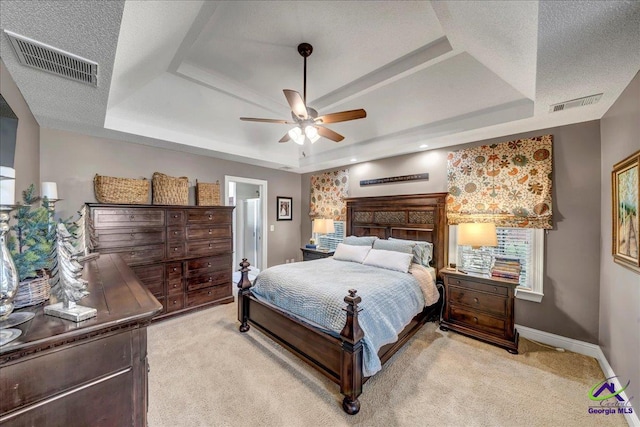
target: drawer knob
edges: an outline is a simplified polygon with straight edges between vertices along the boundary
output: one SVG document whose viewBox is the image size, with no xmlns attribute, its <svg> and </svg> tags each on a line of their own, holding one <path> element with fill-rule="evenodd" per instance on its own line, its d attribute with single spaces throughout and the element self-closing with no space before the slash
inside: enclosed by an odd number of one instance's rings
<svg viewBox="0 0 640 427">
<path fill-rule="evenodd" d="M 173 303 L 175 306 L 177 304 L 177 300 L 174 300 Z"/>
<path fill-rule="evenodd" d="M 135 238 L 135 234 L 133 233 L 131 233 L 130 236 L 132 239 Z"/>
<path fill-rule="evenodd" d="M 476 324 L 478 322 L 478 318 L 476 317 L 473 318 L 473 319 Z"/>
<path fill-rule="evenodd" d="M 175 214 L 174 213 L 173 218 L 177 218 L 176 219 L 179 217 L 177 216 L 179 215 Z"/>
<path fill-rule="evenodd" d="M 207 295 L 211 295 L 211 291 L 208 291 Z"/>
<path fill-rule="evenodd" d="M 478 298 L 474 298 L 474 302 L 476 303 L 480 303 L 479 302 Z"/>
<path fill-rule="evenodd" d="M 211 267 L 211 263 L 209 261 L 207 264 L 207 267 Z"/>
<path fill-rule="evenodd" d="M 213 247 L 212 246 L 212 243 L 209 243 L 209 248 Z"/>
<path fill-rule="evenodd" d="M 174 284 L 173 287 L 173 288 L 177 288 L 178 286 L 178 284 Z"/>
<path fill-rule="evenodd" d="M 173 272 L 176 272 L 177 271 L 177 267 L 173 267 Z"/>
<path fill-rule="evenodd" d="M 208 234 L 212 234 L 212 229 L 209 229 L 208 232 Z"/>
<path fill-rule="evenodd" d="M 130 220 L 134 220 L 135 218 L 135 216 L 134 215 L 130 215 Z"/>
<path fill-rule="evenodd" d="M 135 254 L 135 252 L 133 251 L 129 253 L 131 254 L 129 255 L 134 256 Z"/>
<path fill-rule="evenodd" d="M 498 288 L 497 290 L 497 287 L 495 287 L 493 288 L 494 292 L 497 292 Z"/>
<path fill-rule="evenodd" d="M 178 231 L 174 231 L 174 233 L 173 231 L 174 235 L 178 235 Z"/>
<path fill-rule="evenodd" d="M 455 283 L 456 284 L 460 285 L 461 284 L 460 280 L 456 280 Z"/>
<path fill-rule="evenodd" d="M 173 249 L 175 253 L 176 252 L 178 251 L 178 247 L 176 247 Z"/>
<path fill-rule="evenodd" d="M 212 220 L 213 216 L 211 215 L 209 215 L 208 218 L 210 220 Z"/>
<path fill-rule="evenodd" d="M 208 281 L 211 282 L 212 282 L 212 277 L 209 277 Z"/>
</svg>

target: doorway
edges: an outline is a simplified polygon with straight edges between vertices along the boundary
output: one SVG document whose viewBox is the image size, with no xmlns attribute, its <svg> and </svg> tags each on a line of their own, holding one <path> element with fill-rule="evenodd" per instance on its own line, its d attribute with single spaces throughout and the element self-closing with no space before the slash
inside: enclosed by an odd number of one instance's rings
<svg viewBox="0 0 640 427">
<path fill-rule="evenodd" d="M 250 280 L 262 269 L 266 268 L 267 252 L 267 236 L 265 229 L 267 222 L 267 181 L 255 179 L 231 176 L 225 176 L 225 206 L 235 206 L 233 217 L 233 261 L 234 283 L 238 281 L 236 277 L 239 264 L 246 257 L 250 264 Z"/>
</svg>

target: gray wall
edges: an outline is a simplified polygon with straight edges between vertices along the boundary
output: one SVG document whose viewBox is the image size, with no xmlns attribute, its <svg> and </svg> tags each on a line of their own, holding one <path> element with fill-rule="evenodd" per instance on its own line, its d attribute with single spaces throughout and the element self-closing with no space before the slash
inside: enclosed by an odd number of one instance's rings
<svg viewBox="0 0 640 427">
<path fill-rule="evenodd" d="M 31 184 L 35 184 L 38 192 L 40 184 L 40 166 L 39 162 L 40 140 L 40 128 L 30 109 L 2 61 L 0 61 L 0 92 L 14 112 L 18 118 L 18 122 L 14 168 L 16 171 L 16 201 L 22 201 L 21 193 Z"/>
<path fill-rule="evenodd" d="M 600 201 L 597 196 L 600 192 L 600 130 L 598 121 L 589 122 L 519 134 L 452 147 L 346 166 L 350 171 L 350 197 L 443 192 L 447 192 L 446 156 L 449 151 L 460 148 L 546 134 L 554 135 L 554 228 L 546 236 L 544 297 L 541 303 L 520 300 L 516 301 L 516 322 L 525 326 L 592 343 L 598 343 L 599 269 L 600 247 Z M 429 180 L 360 187 L 359 180 L 410 174 L 429 172 Z M 313 173 L 302 175 L 302 203 L 307 207 L 309 203 L 310 178 Z M 311 224 L 306 208 L 301 233 L 302 243 L 310 234 Z"/>
<path fill-rule="evenodd" d="M 268 225 L 275 225 L 275 231 L 267 232 L 268 246 L 268 266 L 284 263 L 285 259 L 298 258 L 299 252 L 301 207 L 300 198 L 300 175 L 231 161 L 184 153 L 132 143 L 88 136 L 59 130 L 41 129 L 40 159 L 42 180 L 57 182 L 59 196 L 64 200 L 56 204 L 56 214 L 60 217 L 67 217 L 73 214 L 86 202 L 96 202 L 93 187 L 93 178 L 96 173 L 102 175 L 135 178 L 145 177 L 150 180 L 154 171 L 173 176 L 188 176 L 193 187 L 196 179 L 206 183 L 218 180 L 223 184 L 225 175 L 268 180 Z M 276 199 L 277 195 L 293 197 L 294 212 L 292 221 L 276 221 Z M 190 188 L 190 203 L 194 204 L 194 189 Z"/>
<path fill-rule="evenodd" d="M 632 401 L 636 415 L 640 410 L 640 273 L 625 268 L 613 262 L 612 249 L 611 173 L 613 165 L 640 149 L 640 72 L 635 77 L 619 98 L 601 120 L 602 162 L 601 177 L 602 181 L 601 196 L 601 242 L 600 275 L 600 310 L 599 314 L 600 326 L 600 345 L 611 366 L 621 382 L 631 381 L 626 393 L 628 398 L 635 397 Z"/>
</svg>

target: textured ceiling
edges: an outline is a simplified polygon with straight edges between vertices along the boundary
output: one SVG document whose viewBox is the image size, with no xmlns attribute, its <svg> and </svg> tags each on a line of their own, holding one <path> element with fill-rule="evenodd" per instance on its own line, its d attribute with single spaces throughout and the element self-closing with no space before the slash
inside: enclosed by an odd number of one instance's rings
<svg viewBox="0 0 640 427">
<path fill-rule="evenodd" d="M 2 1 L 0 27 L 100 63 L 97 89 L 19 65 L 5 34 L 0 35 L 0 55 L 41 126 L 140 143 L 271 167 L 306 172 L 367 160 L 438 147 L 601 118 L 640 68 L 640 2 L 634 1 L 401 1 L 268 1 L 68 1 Z M 359 108 L 365 108 L 368 118 L 326 126 L 346 136 L 339 145 L 323 138 L 312 145 L 278 144 L 289 126 L 239 121 L 241 116 L 289 119 L 291 114 L 281 89 L 303 90 L 303 60 L 296 48 L 300 42 L 312 43 L 314 50 L 308 61 L 307 102 L 321 114 Z M 604 94 L 597 104 L 549 114 L 549 105 L 598 93 Z"/>
</svg>

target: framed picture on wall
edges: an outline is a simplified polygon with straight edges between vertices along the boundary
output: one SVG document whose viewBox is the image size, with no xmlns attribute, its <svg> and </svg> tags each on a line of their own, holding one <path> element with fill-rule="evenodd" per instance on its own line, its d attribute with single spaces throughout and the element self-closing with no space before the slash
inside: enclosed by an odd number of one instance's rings
<svg viewBox="0 0 640 427">
<path fill-rule="evenodd" d="M 640 150 L 615 165 L 612 174 L 612 224 L 613 228 L 612 237 L 612 252 L 615 262 L 640 273 L 640 233 L 638 216 L 640 185 L 639 175 L 640 163 Z"/>
<path fill-rule="evenodd" d="M 284 197 L 278 196 L 277 199 L 277 221 L 286 220 L 292 220 L 292 198 L 288 197 Z"/>
</svg>

